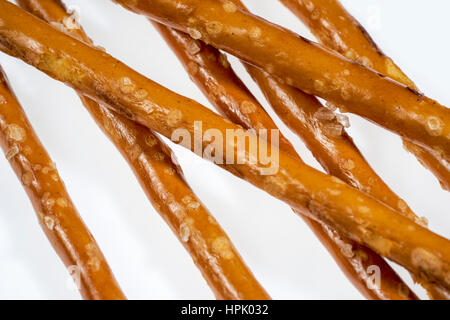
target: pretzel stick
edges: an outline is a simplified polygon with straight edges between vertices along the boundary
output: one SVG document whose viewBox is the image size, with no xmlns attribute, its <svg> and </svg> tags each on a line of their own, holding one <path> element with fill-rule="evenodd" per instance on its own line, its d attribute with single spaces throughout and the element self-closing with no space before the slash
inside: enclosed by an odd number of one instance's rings
<svg viewBox="0 0 450 320">
<path fill-rule="evenodd" d="M 339 116 L 334 114 L 332 110 L 324 107 L 316 98 L 290 86 L 284 84 L 263 71 L 249 64 L 244 62 L 244 66 L 258 85 L 276 112 L 289 128 L 299 135 L 319 162 L 329 174 L 333 175 L 379 199 L 399 212 L 401 214 L 425 226 L 427 225 L 426 219 L 417 217 L 402 199 L 397 196 L 372 169 L 346 132 L 342 125 L 335 121 Z M 426 287 L 431 297 L 441 297 L 449 295 L 442 290 L 421 280 L 422 285 Z M 238 7 L 248 11 L 240 0 L 230 0 Z M 343 123 L 349 119 L 343 119 Z"/>
<path fill-rule="evenodd" d="M 271 299 L 255 278 L 242 259 L 226 234 L 214 218 L 193 192 L 185 180 L 181 169 L 175 162 L 175 156 L 165 143 L 148 129 L 102 106 L 87 97 L 80 95 L 81 100 L 98 125 L 111 140 L 126 159 L 132 168 L 143 189 L 155 208 L 161 215 L 188 251 L 209 285 L 218 299 L 258 299 Z M 68 13 L 64 5 L 59 0 L 18 0 L 23 8 L 86 43 L 92 44 L 92 42 L 77 23 Z M 67 24 L 73 28 L 66 28 Z"/>
<path fill-rule="evenodd" d="M 338 105 L 345 105 L 345 111 L 357 114 L 409 140 L 429 149 L 441 148 L 444 157 L 450 159 L 450 110 L 413 90 L 384 77 L 379 74 L 330 51 L 281 27 L 275 25 L 240 9 L 230 1 L 206 0 L 116 0 L 114 1 L 133 11 L 190 34 L 197 39 L 201 39 L 219 49 L 224 50 L 281 78 L 287 82 L 310 94 L 319 96 Z"/>
<path fill-rule="evenodd" d="M 328 1 L 313 0 L 305 2 L 299 1 L 281 0 L 281 2 L 287 6 L 293 12 L 309 27 L 316 37 L 325 45 L 376 70 L 390 76 L 394 80 L 401 82 L 415 89 L 417 88 L 394 63 L 382 53 L 361 25 L 342 7 L 338 1 L 326 0 Z M 435 172 L 442 182 L 441 184 L 445 187 L 445 176 L 450 174 L 449 170 L 445 168 L 445 163 L 441 157 L 424 149 L 405 140 L 405 145 L 414 148 L 416 156 L 420 159 L 422 163 L 435 163 L 431 168 Z M 434 289 L 424 284 L 432 297 L 441 299 L 450 297 L 447 293 L 434 292 Z"/>
<path fill-rule="evenodd" d="M 128 161 L 145 192 L 155 208 L 161 215 L 191 256 L 193 260 L 215 295 L 217 299 L 228 300 L 267 300 L 271 298 L 255 278 L 226 234 L 208 210 L 193 192 L 185 180 L 180 167 L 171 161 L 174 157 L 169 148 L 147 128 L 139 125 L 123 117 L 104 107 L 100 107 L 97 103 L 86 97 L 82 97 L 83 103 L 99 125 Z"/>
<path fill-rule="evenodd" d="M 180 60 L 192 79 L 218 111 L 230 120 L 241 125 L 245 128 L 254 130 L 265 129 L 278 129 L 273 121 L 235 73 L 228 62 L 227 58 L 216 49 L 181 32 L 158 23 L 152 22 Z M 391 300 L 406 299 L 416 299 L 415 295 L 384 260 L 370 249 L 360 246 L 348 239 L 344 239 L 335 232 L 304 216 L 302 212 L 297 212 L 307 223 L 323 244 L 328 250 L 349 279 L 367 299 L 387 299 Z M 280 134 L 280 148 L 295 157 L 298 161 L 302 161 L 289 141 Z M 369 281 L 372 275 L 370 266 L 375 264 L 380 268 L 381 280 L 379 289 Z"/>
<path fill-rule="evenodd" d="M 282 120 L 295 132 L 301 137 L 316 158 L 329 173 L 338 177 L 357 188 L 361 189 L 384 202 L 404 215 L 426 226 L 426 219 L 418 217 L 412 212 L 405 202 L 396 195 L 372 169 L 366 161 L 343 128 L 332 121 L 337 117 L 332 111 L 326 108 L 314 97 L 282 83 L 254 66 L 244 63 L 249 73 L 258 84 L 264 94 Z M 419 279 L 412 277 L 417 280 L 427 289 L 429 296 L 433 299 L 446 299 L 450 296 L 448 292 Z M 240 0 L 230 0 L 242 9 L 247 10 Z"/>
<path fill-rule="evenodd" d="M 249 132 L 243 131 L 241 127 L 226 120 L 195 101 L 177 94 L 146 78 L 104 52 L 81 42 L 53 28 L 14 5 L 4 0 L 0 0 L 0 50 L 19 58 L 57 80 L 63 82 L 93 99 L 110 107 L 145 126 L 180 143 L 191 150 L 203 152 L 204 158 L 211 160 L 272 195 L 299 210 L 305 210 L 311 218 L 322 222 L 355 241 L 367 246 L 430 282 L 448 289 L 450 285 L 450 246 L 448 240 L 398 214 L 393 210 L 372 197 L 349 186 L 337 178 L 326 175 L 304 164 Z M 279 153 L 278 159 L 264 159 L 251 146 L 255 145 L 269 154 Z M 146 91 L 149 96 L 135 95 L 142 90 Z M 244 146 L 240 143 L 245 137 L 249 142 Z M 231 135 L 232 139 L 219 139 Z M 237 156 L 230 162 L 231 155 Z M 187 143 L 193 138 L 195 143 Z M 205 137 L 200 142 L 198 137 Z"/>
<path fill-rule="evenodd" d="M 5 153 L 6 157 L 22 184 L 37 214 L 40 225 L 55 250 L 67 268 L 78 287 L 83 298 L 101 300 L 108 299 L 126 299 L 114 277 L 98 245 L 79 215 L 53 163 L 29 122 L 26 115 L 10 87 L 3 69 L 0 66 L 0 144 Z"/>
<path fill-rule="evenodd" d="M 263 71 L 249 64 L 244 63 L 247 70 L 260 87 L 265 96 L 281 119 L 287 124 L 289 128 L 299 135 L 325 170 L 329 173 L 381 200 L 388 205 L 397 210 L 403 215 L 417 222 L 426 226 L 426 220 L 415 215 L 403 200 L 396 195 L 372 169 L 341 125 L 336 120 L 338 116 L 332 111 L 325 107 L 315 98 L 293 87 L 284 84 Z M 423 286 L 427 288 L 430 296 L 435 297 L 445 295 L 444 291 L 421 280 Z M 230 0 L 239 7 L 247 10 L 240 0 Z M 418 278 L 413 275 L 414 280 Z"/>
<path fill-rule="evenodd" d="M 415 85 L 390 58 L 384 55 L 367 32 L 351 14 L 336 0 L 310 0 L 306 1 L 288 0 L 279 0 L 305 23 L 320 42 L 326 46 L 344 55 L 348 58 L 359 62 L 375 70 L 384 74 L 397 81 L 406 85 L 415 90 L 418 90 Z M 416 156 L 418 160 L 436 176 L 445 190 L 450 191 L 450 163 L 442 154 L 442 150 L 438 149 L 433 152 L 427 150 L 420 146 L 404 140 L 405 148 Z"/>
</svg>

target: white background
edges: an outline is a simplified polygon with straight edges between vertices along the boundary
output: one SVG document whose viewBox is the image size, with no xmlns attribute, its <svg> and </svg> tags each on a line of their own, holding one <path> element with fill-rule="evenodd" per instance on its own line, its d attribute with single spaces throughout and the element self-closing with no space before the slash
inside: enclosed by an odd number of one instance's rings
<svg viewBox="0 0 450 320">
<path fill-rule="evenodd" d="M 212 294 L 188 255 L 150 204 L 124 160 L 95 125 L 72 90 L 19 61 L 0 53 L 0 61 L 7 73 L 17 94 L 38 134 L 54 160 L 80 213 L 99 243 L 126 295 L 131 299 L 213 299 Z M 288 207 L 259 190 L 177 147 L 176 152 L 190 184 L 225 229 L 256 276 L 275 299 L 361 299 L 361 295 L 352 287 L 300 218 L 294 215 Z M 394 59 L 427 95 L 446 105 L 450 105 L 448 52 L 450 48 L 447 32 L 450 27 L 448 16 L 450 5 L 446 0 L 344 0 L 344 4 L 368 30 L 383 50 Z M 38 226 L 33 210 L 22 188 L 3 156 L 0 161 L 0 299 L 79 299 L 78 293 L 70 288 L 67 272 Z M 146 19 L 128 12 L 107 0 L 68 0 L 66 4 L 77 6 L 81 15 L 81 22 L 90 36 L 113 55 L 145 75 L 175 91 L 210 106 L 197 88 L 191 82 L 178 61 Z M 403 149 L 399 138 L 361 119 L 352 116 L 350 133 L 371 164 L 392 188 L 405 199 L 417 214 L 428 217 L 431 229 L 447 237 L 450 233 L 450 194 L 442 191 L 434 177 Z M 304 26 L 276 0 L 245 0 L 245 4 L 255 13 L 313 39 Z M 319 167 L 301 141 L 274 117 L 282 130 L 295 145 L 300 155 L 312 166 Z M 265 100 L 238 63 L 233 59 L 233 65 L 266 108 L 273 115 Z"/>
</svg>

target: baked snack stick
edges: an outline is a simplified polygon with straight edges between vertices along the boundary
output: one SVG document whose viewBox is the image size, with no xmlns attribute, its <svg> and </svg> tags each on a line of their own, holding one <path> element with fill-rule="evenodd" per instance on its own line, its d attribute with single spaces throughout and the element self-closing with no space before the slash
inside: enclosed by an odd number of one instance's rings
<svg viewBox="0 0 450 320">
<path fill-rule="evenodd" d="M 364 191 L 395 209 L 400 213 L 420 223 L 420 219 L 415 215 L 405 202 L 391 190 L 369 165 L 345 130 L 344 125 L 340 124 L 334 112 L 320 103 L 318 99 L 284 83 L 275 77 L 249 64 L 244 62 L 245 67 L 256 82 L 274 110 L 289 128 L 302 138 L 308 148 L 326 171 L 351 185 Z M 240 0 L 229 0 L 235 5 L 243 10 L 248 11 Z"/>
<path fill-rule="evenodd" d="M 96 102 L 86 97 L 82 97 L 83 103 L 105 133 L 113 142 L 131 166 L 143 189 L 155 208 L 160 214 L 187 250 L 217 299 L 226 300 L 267 300 L 271 298 L 256 279 L 243 260 L 229 238 L 209 211 L 196 196 L 186 182 L 180 167 L 174 162 L 175 158 L 168 147 L 154 134 L 150 130 L 131 121 L 104 107 L 100 107 Z"/>
<path fill-rule="evenodd" d="M 233 122 L 241 125 L 246 129 L 257 131 L 261 129 L 278 129 L 268 114 L 235 73 L 228 62 L 227 58 L 216 49 L 198 40 L 193 39 L 188 35 L 153 21 L 154 25 L 179 59 L 191 78 L 210 101 L 217 111 Z M 387 299 L 391 300 L 408 299 L 416 299 L 414 294 L 394 271 L 381 257 L 371 250 L 346 239 L 297 211 L 300 216 L 304 219 L 333 257 L 344 273 L 360 292 L 368 299 Z M 300 161 L 302 161 L 291 144 L 280 132 L 280 148 Z M 371 267 L 376 264 L 380 269 L 380 277 L 379 288 L 370 281 L 373 271 Z"/>
<path fill-rule="evenodd" d="M 181 168 L 177 165 L 175 156 L 164 142 L 148 129 L 100 105 L 87 97 L 80 95 L 81 100 L 96 122 L 125 158 L 133 170 L 143 189 L 153 205 L 173 231 L 190 255 L 215 295 L 217 299 L 234 299 L 255 300 L 270 299 L 270 297 L 258 282 L 244 262 L 226 234 L 208 210 L 201 202 L 191 189 L 185 180 Z M 24 8 L 69 34 L 87 43 L 93 44 L 79 24 L 68 14 L 64 5 L 59 0 L 18 0 L 19 4 Z"/>
<path fill-rule="evenodd" d="M 353 61 L 347 59 L 286 29 L 270 23 L 239 8 L 229 1 L 211 0 L 113 0 L 126 8 L 177 29 L 189 33 L 193 38 L 202 40 L 237 57 L 280 77 L 288 83 L 306 92 L 320 97 L 337 105 L 345 105 L 346 112 L 351 112 L 363 117 L 409 140 L 431 150 L 438 148 L 442 149 L 444 158 L 450 158 L 450 110 L 425 96 Z"/>
<path fill-rule="evenodd" d="M 417 217 L 408 207 L 406 203 L 391 191 L 378 175 L 373 172 L 372 168 L 368 166 L 364 158 L 354 146 L 352 140 L 343 129 L 332 123 L 328 120 L 317 119 L 317 113 L 321 115 L 333 115 L 331 111 L 320 111 L 325 109 L 316 98 L 308 95 L 295 88 L 282 84 L 272 77 L 257 69 L 248 70 L 262 90 L 274 109 L 287 125 L 303 139 L 310 150 L 329 173 L 338 177 L 344 181 L 374 196 L 378 195 L 385 203 L 389 204 L 404 216 L 426 227 L 427 223 L 426 219 Z M 421 284 L 426 287 L 430 297 L 437 298 L 449 297 L 449 293 L 434 287 L 422 280 Z M 328 130 L 331 125 L 333 131 Z M 340 132 L 337 135 L 334 131 Z"/>
<path fill-rule="evenodd" d="M 194 151 L 202 152 L 205 159 L 211 160 L 265 191 L 299 210 L 305 210 L 311 218 L 320 221 L 357 242 L 366 245 L 378 253 L 407 268 L 412 272 L 431 282 L 446 288 L 450 287 L 449 271 L 450 249 L 448 240 L 414 223 L 372 197 L 349 186 L 337 178 L 329 176 L 304 164 L 253 135 L 239 126 L 228 121 L 196 102 L 173 92 L 146 78 L 104 52 L 81 42 L 55 29 L 5 0 L 0 0 L 0 49 L 32 65 L 55 79 L 65 83 L 96 101 L 112 108 L 126 116 Z M 254 145 L 260 150 L 267 150 L 267 155 L 279 155 L 268 159 L 255 152 Z M 149 95 L 143 98 L 135 92 L 146 90 Z M 243 146 L 241 142 L 244 137 L 248 142 Z M 189 143 L 193 136 L 195 144 Z M 227 136 L 231 139 L 220 139 Z"/>
<path fill-rule="evenodd" d="M 418 90 L 414 83 L 410 80 L 394 62 L 382 52 L 361 24 L 336 0 L 307 0 L 303 1 L 291 0 L 279 0 L 305 23 L 320 42 L 326 46 L 344 55 L 348 58 L 356 61 L 416 90 Z M 450 191 L 450 162 L 442 154 L 442 150 L 438 149 L 433 151 L 430 151 L 416 144 L 404 140 L 404 145 L 406 149 L 415 155 L 417 159 L 437 177 L 443 189 Z"/>
<path fill-rule="evenodd" d="M 329 173 L 383 201 L 388 205 L 396 209 L 403 215 L 426 227 L 426 219 L 417 217 L 410 209 L 405 202 L 396 195 L 372 169 L 361 154 L 341 125 L 337 124 L 334 120 L 338 117 L 333 111 L 326 108 L 315 98 L 295 88 L 279 82 L 272 76 L 251 65 L 246 64 L 247 70 L 260 87 L 266 97 L 282 120 L 295 132 L 301 137 L 316 158 Z M 449 293 L 421 280 L 420 282 L 427 290 L 430 297 L 434 299 L 445 299 L 449 297 Z M 241 8 L 247 10 L 240 0 L 230 0 Z"/>
<path fill-rule="evenodd" d="M 201 41 L 192 38 L 187 34 L 153 21 L 149 19 L 150 21 L 180 60 L 188 73 L 191 79 L 199 88 L 212 104 L 219 114 L 231 121 L 253 131 L 255 133 L 261 129 L 278 129 L 274 122 L 241 80 L 234 72 L 229 63 L 227 57 L 218 50 L 213 47 L 208 45 Z M 280 147 L 294 156 L 297 156 L 293 147 L 289 141 L 281 134 L 278 135 L 279 141 L 274 141 Z M 270 136 L 267 137 L 270 143 Z"/>
<path fill-rule="evenodd" d="M 0 66 L 0 145 L 18 178 L 21 182 L 37 214 L 39 223 L 51 244 L 67 268 L 74 280 L 84 299 L 107 300 L 126 299 L 95 240 L 79 215 L 53 163 L 29 122 L 26 115 L 10 87 L 3 69 Z"/>
<path fill-rule="evenodd" d="M 302 19 L 312 30 L 315 35 L 320 37 L 322 42 L 336 50 L 343 46 L 348 49 L 347 57 L 352 58 L 359 53 L 367 51 L 369 56 L 374 55 L 381 58 L 379 50 L 364 30 L 345 10 L 340 4 L 334 1 L 309 1 L 307 6 L 305 2 L 292 2 L 288 0 L 282 0 L 282 2 L 298 15 L 303 17 Z M 389 71 L 397 81 L 401 81 L 415 88 L 414 84 L 406 78 L 401 71 L 395 73 L 391 70 L 397 68 L 390 59 L 383 56 L 383 64 L 378 60 L 378 66 L 375 70 L 384 72 Z M 436 299 L 446 299 L 450 296 L 448 292 L 443 292 L 421 281 L 423 286 L 426 287 L 431 298 Z M 296 98 L 299 102 L 307 102 L 307 95 L 300 93 L 296 93 L 294 89 L 285 88 L 284 97 Z M 414 147 L 427 159 L 434 159 L 433 154 L 418 146 Z M 366 56 L 365 58 L 358 58 L 359 62 L 369 65 L 370 61 Z M 410 217 L 418 221 L 423 220 L 410 214 Z M 333 45 L 333 39 L 342 39 L 339 41 L 335 41 Z M 362 39 L 366 39 L 366 43 L 362 43 Z M 351 49 L 353 44 L 357 50 Z M 389 66 L 389 70 L 381 66 Z M 441 172 L 445 174 L 443 170 L 437 170 Z M 338 33 L 338 29 L 343 30 Z M 317 99 L 312 98 L 317 103 Z M 324 19 L 319 18 L 323 15 Z M 275 94 L 275 103 L 277 103 Z M 406 144 L 412 144 L 406 141 Z M 355 37 L 351 36 L 356 33 Z M 309 17 L 305 16 L 309 13 Z M 319 19 L 320 23 L 316 23 Z M 339 34 L 343 35 L 341 38 Z"/>
<path fill-rule="evenodd" d="M 401 214 L 417 222 L 426 226 L 426 219 L 417 217 L 402 199 L 395 194 L 375 172 L 367 162 L 343 127 L 348 125 L 348 119 L 344 116 L 334 114 L 333 110 L 326 108 L 314 97 L 286 84 L 256 67 L 244 62 L 246 69 L 259 86 L 263 93 L 278 115 L 290 129 L 300 136 L 315 157 L 328 173 L 337 177 L 349 184 L 379 199 L 396 210 Z M 240 0 L 231 0 L 237 7 L 247 10 Z M 422 284 L 428 288 L 430 292 L 441 291 L 422 281 Z M 336 119 L 345 124 L 340 124 Z"/>
</svg>

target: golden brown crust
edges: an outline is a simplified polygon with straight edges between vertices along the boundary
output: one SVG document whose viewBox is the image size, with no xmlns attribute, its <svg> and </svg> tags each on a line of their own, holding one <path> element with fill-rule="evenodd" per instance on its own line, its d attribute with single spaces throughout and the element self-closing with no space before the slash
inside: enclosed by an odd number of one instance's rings
<svg viewBox="0 0 450 320">
<path fill-rule="evenodd" d="M 226 56 L 213 47 L 192 38 L 187 34 L 165 26 L 157 22 L 153 22 L 154 26 L 159 32 L 183 64 L 191 79 L 197 85 L 219 113 L 231 121 L 254 131 L 261 129 L 278 129 L 274 122 L 241 80 L 234 72 L 231 67 Z M 280 135 L 279 140 L 280 147 L 296 156 L 295 151 L 291 144 L 284 136 Z"/>
<path fill-rule="evenodd" d="M 115 299 L 126 299 L 114 277 L 98 245 L 79 215 L 67 192 L 54 164 L 34 131 L 23 110 L 8 84 L 6 76 L 0 66 L 0 144 L 5 153 L 7 158 L 28 195 L 37 214 L 39 222 L 48 239 L 62 260 L 77 283 L 84 299 L 106 300 Z"/>
<path fill-rule="evenodd" d="M 312 0 L 302 1 L 280 0 L 285 5 L 303 21 L 310 29 L 313 34 L 325 45 L 342 54 L 392 78 L 397 81 L 406 85 L 415 90 L 418 90 L 414 83 L 409 79 L 391 59 L 384 55 L 370 36 L 357 20 L 352 17 L 338 1 L 334 0 Z M 438 152 L 432 152 L 427 150 L 420 146 L 404 140 L 405 148 L 415 155 L 422 164 L 433 172 L 439 180 L 443 188 L 448 190 L 450 185 L 450 163 Z M 437 299 L 444 299 L 448 294 L 430 286 L 424 283 L 431 297 Z M 412 215 L 411 217 L 417 220 L 418 218 Z"/>
<path fill-rule="evenodd" d="M 414 293 L 401 279 L 397 274 L 386 262 L 382 257 L 366 247 L 340 236 L 340 235 L 326 226 L 320 227 L 312 225 L 318 223 L 310 219 L 305 222 L 310 226 L 314 233 L 333 257 L 341 269 L 354 286 L 368 299 L 375 300 L 416 300 L 418 299 Z M 375 273 L 379 271 L 379 284 L 375 280 Z M 342 254 L 345 258 L 341 258 Z"/>
<path fill-rule="evenodd" d="M 133 170 L 143 189 L 155 208 L 161 215 L 189 253 L 218 300 L 267 300 L 271 298 L 255 278 L 226 234 L 215 219 L 190 188 L 186 182 L 180 167 L 174 161 L 175 157 L 165 143 L 148 129 L 133 122 L 104 107 L 100 107 L 96 102 L 86 97 L 81 97 L 83 103 L 101 128 L 127 160 Z"/>
<path fill-rule="evenodd" d="M 394 193 L 369 165 L 341 124 L 338 121 L 334 112 L 320 103 L 316 98 L 287 85 L 281 83 L 271 76 L 251 66 L 246 66 L 250 74 L 257 83 L 275 111 L 291 130 L 300 136 L 315 157 L 328 173 L 337 177 L 349 184 L 371 195 L 395 209 L 401 214 L 417 222 L 420 221 L 404 201 Z"/>
<path fill-rule="evenodd" d="M 443 157 L 439 150 L 435 152 L 432 152 L 418 145 L 408 141 L 404 139 L 403 144 L 405 149 L 413 154 L 424 167 L 428 169 L 437 177 L 442 188 L 447 191 L 450 191 L 450 162 Z"/>
<path fill-rule="evenodd" d="M 6 1 L 0 0 L 0 48 L 20 58 L 56 79 L 69 85 L 98 102 L 106 105 L 147 127 L 170 138 L 175 130 L 183 129 L 192 136 L 208 133 L 209 128 L 225 137 L 227 128 L 240 136 L 246 135 L 252 143 L 257 137 L 247 132 L 238 132 L 241 127 L 228 121 L 194 101 L 173 92 L 146 78 L 104 52 L 85 44 L 62 33 Z M 298 161 L 283 151 L 279 151 L 279 160 L 271 163 L 280 169 L 272 175 L 264 175 L 265 169 L 259 156 L 250 148 L 241 146 L 235 141 L 224 140 L 222 144 L 217 143 L 215 157 L 205 152 L 204 157 L 210 160 L 217 159 L 226 163 L 226 154 L 219 151 L 226 150 L 237 155 L 242 163 L 222 164 L 226 168 L 258 187 L 299 210 L 305 210 L 311 218 L 322 222 L 346 236 L 370 248 L 430 282 L 448 289 L 450 285 L 450 246 L 448 240 L 414 223 L 373 198 L 347 185 L 337 178 L 326 175 Z M 278 150 L 259 139 L 259 148 L 267 148 L 269 154 Z M 210 140 L 204 139 L 202 145 L 202 151 L 210 146 Z M 149 95 L 145 98 L 135 93 L 144 89 Z M 194 126 L 194 121 L 201 121 L 202 127 Z M 184 146 L 193 150 L 194 144 Z"/>
<path fill-rule="evenodd" d="M 359 115 L 409 140 L 431 150 L 439 148 L 445 158 L 450 159 L 450 110 L 410 88 L 406 87 L 363 66 L 326 49 L 285 29 L 237 8 L 229 10 L 230 1 L 202 0 L 115 0 L 120 4 L 129 9 L 177 29 L 191 34 L 194 38 L 201 39 L 217 48 L 228 52 L 279 77 L 306 92 L 323 98 L 345 108 L 341 110 Z"/>
<path fill-rule="evenodd" d="M 155 208 L 161 215 L 189 253 L 217 298 L 229 300 L 234 299 L 254 300 L 271 299 L 255 278 L 244 262 L 226 234 L 208 210 L 196 196 L 184 179 L 181 169 L 175 162 L 175 156 L 164 142 L 148 129 L 114 112 L 86 97 L 80 95 L 81 100 L 96 122 L 130 164 L 143 189 Z M 61 2 L 53 0 L 19 0 L 20 4 L 29 11 L 49 22 L 61 23 L 70 17 Z M 66 32 L 90 44 L 93 44 L 79 26 L 72 29 L 65 28 Z"/>
<path fill-rule="evenodd" d="M 406 85 L 415 90 L 418 90 L 415 85 L 389 57 L 385 56 L 359 22 L 351 16 L 339 2 L 335 0 L 310 0 L 306 1 L 288 0 L 279 0 L 306 24 L 319 41 L 328 47 L 344 55 L 348 58 L 359 62 L 375 70 L 384 74 L 397 81 Z M 418 160 L 436 176 L 445 190 L 450 191 L 450 162 L 443 157 L 440 151 L 430 151 L 420 146 L 404 140 L 405 148 L 416 156 Z"/>
<path fill-rule="evenodd" d="M 180 60 L 191 78 L 202 91 L 216 109 L 227 118 L 235 123 L 242 125 L 245 129 L 252 129 L 256 131 L 260 129 L 278 129 L 275 124 L 267 113 L 235 73 L 228 62 L 227 58 L 216 49 L 179 31 L 167 27 L 154 21 L 154 25 Z M 371 250 L 359 245 L 348 239 L 338 236 L 336 232 L 330 232 L 321 225 L 297 212 L 304 219 L 328 250 L 346 275 L 367 299 L 387 299 L 391 300 L 408 299 L 416 299 L 415 295 L 384 260 Z M 380 269 L 381 278 L 380 287 L 374 286 L 369 282 L 371 267 L 375 263 Z M 280 148 L 295 157 L 298 161 L 302 161 L 291 144 L 280 134 Z M 357 158 L 363 158 L 358 152 Z M 374 183 L 381 179 L 374 175 L 377 179 Z M 326 145 L 326 139 L 322 142 Z M 353 252 L 350 248 L 356 248 Z"/>
</svg>

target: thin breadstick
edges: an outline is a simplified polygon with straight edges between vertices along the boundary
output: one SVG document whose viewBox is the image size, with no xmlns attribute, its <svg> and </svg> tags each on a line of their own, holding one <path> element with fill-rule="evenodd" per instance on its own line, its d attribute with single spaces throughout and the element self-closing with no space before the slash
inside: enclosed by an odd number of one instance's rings
<svg viewBox="0 0 450 320">
<path fill-rule="evenodd" d="M 406 85 L 415 90 L 418 90 L 416 86 L 402 71 L 393 61 L 382 52 L 361 24 L 336 0 L 309 0 L 305 1 L 291 0 L 279 0 L 305 23 L 320 42 L 326 46 L 344 55 L 348 58 L 359 62 L 366 66 L 384 74 L 397 81 Z M 450 191 L 450 162 L 442 154 L 442 150 L 437 149 L 433 152 L 410 142 L 404 139 L 404 144 L 405 148 L 416 156 L 418 160 L 438 178 L 443 189 Z"/>
<path fill-rule="evenodd" d="M 217 299 L 226 300 L 268 300 L 270 297 L 254 276 L 245 263 L 227 235 L 209 211 L 186 183 L 181 168 L 176 164 L 174 155 L 164 142 L 146 128 L 104 107 L 100 107 L 96 102 L 86 97 L 82 97 L 82 101 L 97 123 L 120 151 L 132 168 L 143 189 L 155 208 L 164 219 L 189 253 Z"/>
<path fill-rule="evenodd" d="M 268 114 L 234 72 L 225 56 L 216 49 L 198 40 L 194 40 L 188 35 L 153 21 L 154 26 L 158 30 L 180 60 L 192 79 L 202 91 L 216 109 L 223 115 L 230 120 L 241 125 L 247 129 L 252 129 L 256 131 L 260 129 L 278 129 Z M 415 295 L 384 260 L 371 250 L 342 237 L 327 228 L 297 212 L 304 219 L 331 254 L 348 278 L 367 299 L 387 299 L 391 300 L 408 299 L 416 299 Z M 280 148 L 294 157 L 302 161 L 293 147 L 280 132 Z M 372 275 L 372 267 L 375 263 L 380 268 L 381 280 L 378 287 L 368 280 Z"/>
<path fill-rule="evenodd" d="M 130 164 L 143 189 L 155 208 L 161 215 L 189 253 L 217 298 L 229 300 L 234 299 L 254 300 L 271 299 L 248 268 L 226 234 L 208 210 L 201 202 L 191 189 L 185 180 L 181 168 L 177 165 L 175 156 L 164 142 L 148 129 L 110 110 L 87 97 L 80 95 L 81 100 L 96 122 Z M 21 6 L 48 22 L 87 43 L 92 45 L 92 42 L 59 0 L 18 0 Z M 68 29 L 67 24 L 73 27 Z"/>
<path fill-rule="evenodd" d="M 67 268 L 84 299 L 105 300 L 119 300 L 126 299 L 95 240 L 75 208 L 54 164 L 34 131 L 17 99 L 12 91 L 2 68 L 0 66 L 0 144 L 18 178 L 21 182 L 37 214 L 39 223 L 51 244 Z"/>
<path fill-rule="evenodd" d="M 343 128 L 332 121 L 336 117 L 333 112 L 324 107 L 316 98 L 290 86 L 281 83 L 266 73 L 251 65 L 245 64 L 247 70 L 260 87 L 266 97 L 282 120 L 295 132 L 301 137 L 316 158 L 329 173 L 356 187 L 361 189 L 396 209 L 402 214 L 417 222 L 426 226 L 426 219 L 417 217 L 410 209 L 405 202 L 396 195 L 372 169 L 367 163 Z M 421 283 L 427 290 L 429 296 L 433 299 L 447 299 L 450 293 L 419 279 Z M 245 9 L 240 0 L 230 0 L 238 6 Z M 334 8 L 327 8 L 335 13 Z M 427 152 L 425 149 L 421 148 L 422 152 Z M 413 276 L 414 280 L 418 278 Z"/>
<path fill-rule="evenodd" d="M 228 52 L 279 77 L 288 83 L 306 92 L 320 97 L 341 106 L 341 110 L 359 115 L 397 134 L 430 150 L 439 148 L 446 159 L 450 159 L 450 110 L 415 91 L 343 57 L 328 50 L 279 26 L 270 23 L 239 8 L 230 1 L 226 0 L 116 0 L 114 1 L 133 11 L 190 34 L 193 38 L 202 40 L 217 48 Z"/>
<path fill-rule="evenodd" d="M 329 176 L 306 165 L 254 135 L 211 111 L 197 102 L 177 94 L 141 75 L 101 50 L 85 44 L 53 28 L 5 0 L 0 0 L 0 50 L 21 59 L 57 80 L 63 82 L 99 103 L 104 103 L 122 114 L 194 151 L 202 152 L 205 159 L 211 160 L 298 210 L 304 210 L 310 217 L 327 225 L 355 241 L 398 263 L 422 278 L 444 288 L 450 288 L 450 241 L 400 215 L 374 198 L 346 184 L 338 178 Z M 279 154 L 267 162 L 251 146 L 258 145 L 258 150 L 268 150 L 267 154 Z M 149 96 L 135 95 L 146 90 Z M 245 138 L 248 142 L 244 146 L 239 142 Z M 239 157 L 228 163 L 232 155 Z M 232 135 L 232 139 L 218 139 Z M 195 144 L 187 143 L 194 137 Z M 198 137 L 204 137 L 200 142 Z"/>
<path fill-rule="evenodd" d="M 257 83 L 269 102 L 280 117 L 291 129 L 301 137 L 315 157 L 328 173 L 333 175 L 379 199 L 393 208 L 398 210 L 400 214 L 426 226 L 426 219 L 417 217 L 402 199 L 397 196 L 372 169 L 341 125 L 337 123 L 336 119 L 341 116 L 334 114 L 333 110 L 324 107 L 316 98 L 288 85 L 284 84 L 258 68 L 244 62 L 246 69 Z M 422 285 L 426 287 L 431 297 L 441 297 L 449 295 L 442 290 L 421 280 Z M 248 10 L 240 0 L 229 0 L 244 10 Z M 348 119 L 344 118 L 341 122 L 348 122 Z"/>
<path fill-rule="evenodd" d="M 381 72 L 389 76 L 393 79 L 411 87 L 417 89 L 414 83 L 394 64 L 392 60 L 384 55 L 362 26 L 346 11 L 338 1 L 332 0 L 323 1 L 319 0 L 298 1 L 284 0 L 280 1 L 285 5 L 303 21 L 310 29 L 315 36 L 325 45 L 379 72 Z M 429 152 L 423 148 L 405 140 L 404 142 L 408 149 L 413 148 L 417 157 L 433 171 L 440 180 L 443 187 L 446 188 L 446 181 L 450 182 L 445 177 L 450 175 L 449 166 L 442 157 L 434 153 Z M 442 299 L 450 297 L 448 293 L 436 291 L 425 283 L 424 285 L 428 290 L 431 297 Z"/>
</svg>

